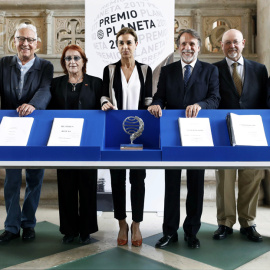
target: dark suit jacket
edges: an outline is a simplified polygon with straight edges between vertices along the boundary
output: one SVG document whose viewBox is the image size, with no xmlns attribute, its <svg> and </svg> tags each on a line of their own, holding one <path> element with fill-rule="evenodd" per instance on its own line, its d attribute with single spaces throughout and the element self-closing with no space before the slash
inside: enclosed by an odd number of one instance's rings
<svg viewBox="0 0 270 270">
<path fill-rule="evenodd" d="M 46 109 L 51 97 L 50 91 L 50 87 L 51 81 L 53 77 L 53 65 L 48 61 L 40 58 L 36 56 L 33 66 L 29 69 L 25 76 L 25 80 L 22 92 L 22 96 L 19 100 L 17 93 L 16 93 L 20 76 L 20 69 L 17 60 L 16 56 L 8 56 L 0 59 L 0 82 L 1 104 L 1 108 L 9 110 L 11 109 L 15 109 L 22 104 L 25 103 L 33 105 L 37 109 Z"/>
<path fill-rule="evenodd" d="M 235 86 L 231 75 L 229 69 L 226 59 L 213 64 L 218 67 L 219 73 L 220 87 L 220 91 L 221 99 L 219 107 L 221 109 L 263 109 L 267 108 L 267 90 L 266 88 L 268 76 L 266 67 L 259 63 L 252 61 L 248 60 L 244 58 L 244 80 L 242 93 L 240 98 Z"/>
<path fill-rule="evenodd" d="M 80 93 L 79 100 L 78 109 L 82 110 L 85 109 L 93 109 L 100 110 L 100 103 L 102 84 L 102 80 L 99 78 L 85 74 L 84 75 L 82 87 Z M 52 98 L 50 103 L 47 109 L 59 109 L 63 110 L 67 109 L 67 91 L 68 79 L 69 79 L 68 75 L 64 75 L 53 79 L 51 89 Z"/>
<path fill-rule="evenodd" d="M 202 62 L 198 60 L 195 65 L 187 86 L 185 91 L 182 70 L 181 60 L 178 61 L 166 66 L 162 67 L 158 84 L 157 91 L 153 99 L 152 105 L 160 105 L 161 108 L 172 109 L 186 109 L 187 105 L 192 105 L 196 103 L 200 105 L 202 109 L 215 109 L 218 107 L 220 98 L 219 93 L 219 86 L 218 71 L 216 67 L 208 63 Z"/>
<path fill-rule="evenodd" d="M 269 77 L 267 85 L 267 105 L 269 109 L 270 107 L 270 77 Z"/>
</svg>

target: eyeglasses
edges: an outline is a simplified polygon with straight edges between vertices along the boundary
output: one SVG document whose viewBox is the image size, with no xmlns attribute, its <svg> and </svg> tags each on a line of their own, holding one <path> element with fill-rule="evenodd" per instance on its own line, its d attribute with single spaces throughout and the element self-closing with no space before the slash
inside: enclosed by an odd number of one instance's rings
<svg viewBox="0 0 270 270">
<path fill-rule="evenodd" d="M 232 44 L 237 45 L 238 45 L 244 40 L 239 41 L 235 40 L 234 41 L 230 41 L 222 42 L 227 46 L 231 46 Z"/>
<path fill-rule="evenodd" d="M 23 37 L 24 36 L 17 36 L 19 37 L 15 37 L 19 40 L 20 43 L 24 43 L 25 41 L 26 39 L 28 43 L 31 44 L 35 41 L 36 41 L 36 39 Z"/>
<path fill-rule="evenodd" d="M 64 58 L 66 62 L 67 61 L 68 62 L 72 60 L 72 59 L 77 62 L 78 61 L 82 58 L 79 56 L 70 57 L 72 56 L 68 56 Z"/>
</svg>

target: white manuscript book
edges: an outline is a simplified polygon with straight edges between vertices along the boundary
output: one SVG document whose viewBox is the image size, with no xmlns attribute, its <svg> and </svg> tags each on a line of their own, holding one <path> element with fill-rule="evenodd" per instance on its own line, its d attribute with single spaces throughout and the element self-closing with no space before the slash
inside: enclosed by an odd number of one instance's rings
<svg viewBox="0 0 270 270">
<path fill-rule="evenodd" d="M 234 146 L 236 145 L 245 146 L 268 146 L 267 140 L 265 134 L 263 123 L 262 119 L 260 115 L 238 115 L 233 113 L 229 113 L 227 117 L 227 124 L 230 135 L 231 144 Z"/>
<path fill-rule="evenodd" d="M 50 146 L 80 146 L 82 132 L 84 120 L 83 118 L 54 118 L 52 127 L 48 143 L 47 145 Z"/>
<path fill-rule="evenodd" d="M 34 119 L 33 117 L 8 117 L 4 116 L 2 119 L 0 127 L 0 146 L 26 146 L 28 141 L 31 129 Z"/>
<path fill-rule="evenodd" d="M 182 146 L 214 146 L 212 136 L 209 118 L 178 118 L 180 133 L 181 140 L 182 142 Z"/>
</svg>

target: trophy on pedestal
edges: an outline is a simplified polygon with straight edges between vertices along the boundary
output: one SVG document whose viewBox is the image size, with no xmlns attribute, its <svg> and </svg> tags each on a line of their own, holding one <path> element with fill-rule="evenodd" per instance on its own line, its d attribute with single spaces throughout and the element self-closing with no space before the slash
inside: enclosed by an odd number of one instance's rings
<svg viewBox="0 0 270 270">
<path fill-rule="evenodd" d="M 130 135 L 130 139 L 131 143 L 129 144 L 121 144 L 120 149 L 123 150 L 143 150 L 143 145 L 141 144 L 134 144 L 133 141 L 141 135 L 144 129 L 144 123 L 142 119 L 137 116 L 130 116 L 126 118 L 125 119 L 122 125 L 125 132 Z"/>
</svg>

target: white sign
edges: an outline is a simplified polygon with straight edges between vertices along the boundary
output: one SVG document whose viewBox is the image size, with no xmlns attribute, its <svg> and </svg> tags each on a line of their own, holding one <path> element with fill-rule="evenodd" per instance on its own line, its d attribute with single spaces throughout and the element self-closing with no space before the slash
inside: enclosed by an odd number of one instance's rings
<svg viewBox="0 0 270 270">
<path fill-rule="evenodd" d="M 123 27 L 130 27 L 134 29 L 138 36 L 138 45 L 136 50 L 135 59 L 142 63 L 150 65 L 153 70 L 174 51 L 174 0 L 141 0 L 137 1 L 123 0 L 109 0 L 89 1 L 85 1 L 85 19 L 86 33 L 85 31 L 86 43 L 85 50 L 88 60 L 87 73 L 98 77 L 102 78 L 103 74 L 103 70 L 106 65 L 116 62 L 121 59 L 116 44 L 116 34 Z"/>
</svg>

